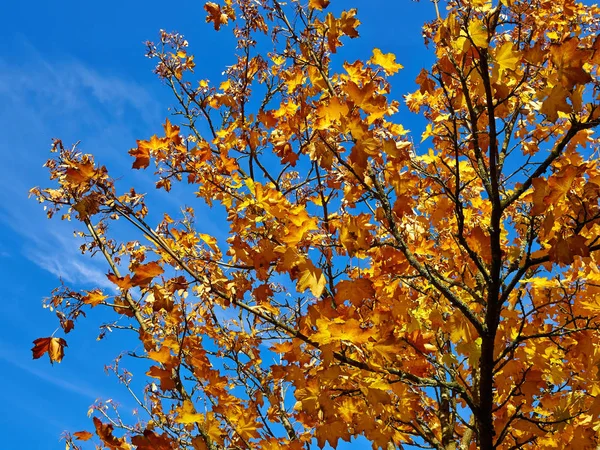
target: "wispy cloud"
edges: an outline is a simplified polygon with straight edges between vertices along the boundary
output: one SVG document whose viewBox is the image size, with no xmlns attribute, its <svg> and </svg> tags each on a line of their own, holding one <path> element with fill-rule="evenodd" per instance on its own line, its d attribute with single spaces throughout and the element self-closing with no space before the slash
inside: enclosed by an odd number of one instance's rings
<svg viewBox="0 0 600 450">
<path fill-rule="evenodd" d="M 66 239 L 63 235 L 58 232 L 53 232 L 48 235 L 55 237 L 54 243 L 43 242 L 34 238 L 34 245 L 30 242 L 25 245 L 25 256 L 30 260 L 42 268 L 69 283 L 76 284 L 91 285 L 112 290 L 114 289 L 114 285 L 107 279 L 105 265 L 101 261 L 98 265 L 96 261 L 82 255 L 76 251 L 81 242 L 74 239 Z"/>
<path fill-rule="evenodd" d="M 46 119 L 45 114 L 66 115 L 83 111 L 87 114 L 78 117 L 79 122 L 95 122 L 102 113 L 108 112 L 110 117 L 104 117 L 105 121 L 122 119 L 124 114 L 129 111 L 139 115 L 143 121 L 150 123 L 160 119 L 161 107 L 145 87 L 132 79 L 98 71 L 69 56 L 49 61 L 32 46 L 24 42 L 21 49 L 28 56 L 21 65 L 0 60 L 3 69 L 0 75 L 0 93 L 14 105 L 35 109 L 37 118 Z"/>
<path fill-rule="evenodd" d="M 129 168 L 130 163 L 125 150 L 135 141 L 132 123 L 141 128 L 160 125 L 161 107 L 146 88 L 135 80 L 96 70 L 68 56 L 50 61 L 39 54 L 35 48 L 25 43 L 21 50 L 27 57 L 19 63 L 0 60 L 0 95 L 3 99 L 3 107 L 0 111 L 0 121 L 3 125 L 3 142 L 0 147 L 3 157 L 3 175 L 0 179 L 0 219 L 20 237 L 20 242 L 0 243 L 2 254 L 19 252 L 43 269 L 70 283 L 92 284 L 101 287 L 110 287 L 103 262 L 89 258 L 78 251 L 81 241 L 71 236 L 76 224 L 45 220 L 39 204 L 27 199 L 28 189 L 47 179 L 47 173 L 41 166 L 47 158 L 51 136 L 64 137 L 66 142 L 83 139 L 86 146 L 102 156 L 103 162 L 119 169 Z"/>
<path fill-rule="evenodd" d="M 0 358 L 11 365 L 57 388 L 59 388 L 69 392 L 77 394 L 92 400 L 95 400 L 103 396 L 100 392 L 89 386 L 80 380 L 77 381 L 77 384 L 67 381 L 63 378 L 55 377 L 51 375 L 46 371 L 41 370 L 31 367 L 25 363 L 20 361 L 13 353 L 5 348 L 0 347 Z"/>
</svg>

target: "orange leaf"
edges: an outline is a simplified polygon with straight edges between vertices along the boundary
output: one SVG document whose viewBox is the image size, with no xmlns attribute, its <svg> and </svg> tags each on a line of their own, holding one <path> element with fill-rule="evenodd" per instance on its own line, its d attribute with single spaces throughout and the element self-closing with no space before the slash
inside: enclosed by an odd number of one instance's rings
<svg viewBox="0 0 600 450">
<path fill-rule="evenodd" d="M 49 356 L 51 363 L 56 362 L 61 362 L 64 356 L 64 347 L 67 347 L 67 343 L 63 338 L 48 337 L 46 338 L 39 338 L 33 341 L 34 345 L 32 349 L 33 355 L 33 359 L 37 359 L 47 352 Z"/>
<path fill-rule="evenodd" d="M 138 148 L 131 149 L 128 153 L 136 158 L 132 166 L 133 169 L 147 168 L 149 165 L 150 157 L 151 153 L 166 147 L 169 141 L 165 138 L 159 138 L 154 134 L 149 141 L 137 140 Z"/>
<path fill-rule="evenodd" d="M 212 2 L 209 2 L 204 5 L 204 9 L 206 10 L 208 14 L 206 18 L 207 23 L 213 22 L 214 28 L 217 32 L 220 28 L 221 24 L 228 24 L 228 17 L 226 14 L 222 13 L 220 5 Z"/>
<path fill-rule="evenodd" d="M 153 278 L 163 273 L 164 271 L 157 262 L 151 262 L 149 263 L 140 265 L 134 268 L 134 276 L 131 280 L 132 286 L 143 286 L 147 285 L 151 282 Z"/>
<path fill-rule="evenodd" d="M 97 196 L 91 195 L 82 198 L 80 201 L 73 205 L 73 209 L 74 209 L 78 212 L 81 219 L 87 218 L 99 212 L 99 207 L 100 205 Z"/>
<path fill-rule="evenodd" d="M 150 157 L 150 153 L 148 148 L 146 148 L 139 146 L 139 140 L 138 143 L 138 147 L 130 150 L 129 154 L 135 158 L 132 168 L 136 169 L 145 168 L 149 166 Z"/>
<path fill-rule="evenodd" d="M 557 203 L 563 200 L 573 185 L 577 174 L 577 167 L 570 165 L 563 169 L 560 173 L 555 174 L 548 179 L 548 184 L 549 192 L 544 199 L 544 203 L 549 206 Z"/>
<path fill-rule="evenodd" d="M 558 119 L 558 112 L 562 112 L 567 114 L 572 111 L 572 107 L 567 102 L 567 98 L 569 95 L 569 91 L 561 85 L 556 85 L 551 91 L 549 95 L 543 103 L 540 112 L 546 116 L 549 121 L 554 122 Z"/>
<path fill-rule="evenodd" d="M 336 286 L 336 291 L 335 298 L 336 302 L 341 303 L 348 300 L 355 305 L 360 306 L 362 302 L 373 297 L 375 293 L 372 283 L 370 280 L 364 278 L 360 278 L 355 280 L 341 280 Z"/>
<path fill-rule="evenodd" d="M 93 436 L 93 434 L 87 431 L 79 431 L 72 434 L 79 440 L 86 441 L 92 438 Z"/>
<path fill-rule="evenodd" d="M 175 384 L 173 380 L 171 375 L 171 371 L 166 369 L 162 369 L 156 366 L 152 366 L 148 372 L 146 373 L 149 377 L 156 378 L 160 379 L 161 390 L 166 391 L 171 390 L 175 388 Z"/>
<path fill-rule="evenodd" d="M 559 79 L 565 89 L 569 89 L 578 84 L 584 84 L 592 81 L 592 77 L 584 70 L 583 66 L 592 56 L 592 52 L 587 49 L 582 49 L 578 47 L 579 43 L 578 39 L 573 38 L 565 40 L 561 45 L 553 45 L 550 49 L 551 59 L 558 72 Z"/>
<path fill-rule="evenodd" d="M 309 0 L 309 8 L 311 8 L 316 9 L 321 11 L 327 7 L 330 3 L 330 0 Z"/>
<path fill-rule="evenodd" d="M 477 19 L 473 19 L 470 23 L 468 27 L 469 34 L 475 46 L 482 48 L 488 48 L 488 31 L 484 25 L 483 22 Z"/>
<path fill-rule="evenodd" d="M 180 127 L 175 125 L 172 125 L 167 118 L 164 125 L 165 135 L 166 139 L 173 143 L 177 145 L 181 144 Z"/>
<path fill-rule="evenodd" d="M 95 174 L 95 170 L 94 166 L 92 162 L 88 161 L 80 164 L 72 164 L 72 167 L 67 168 L 65 172 L 66 177 L 67 181 L 76 184 L 88 182 Z"/>
<path fill-rule="evenodd" d="M 496 49 L 495 54 L 495 58 L 498 68 L 500 78 L 506 70 L 515 70 L 521 60 L 521 56 L 520 52 L 514 50 L 514 46 L 512 42 L 506 42 L 500 47 Z"/>
<path fill-rule="evenodd" d="M 357 8 L 353 8 L 347 11 L 343 11 L 339 20 L 339 27 L 343 33 L 347 36 L 351 38 L 355 38 L 359 36 L 357 29 L 361 22 L 357 19 L 355 17 L 357 13 Z"/>
<path fill-rule="evenodd" d="M 118 277 L 114 274 L 113 273 L 109 273 L 108 275 L 107 273 L 107 278 L 112 282 L 117 285 L 120 289 L 125 290 L 130 288 L 133 287 L 133 284 L 130 276 L 128 274 L 124 277 Z"/>
<path fill-rule="evenodd" d="M 100 290 L 96 289 L 95 290 L 89 291 L 86 296 L 82 297 L 82 301 L 86 304 L 88 304 L 92 306 L 92 307 L 96 306 L 104 301 L 109 296 L 103 295 L 103 294 Z M 109 275 L 109 279 L 110 281 L 110 277 Z"/>
<path fill-rule="evenodd" d="M 158 351 L 154 351 L 148 352 L 148 357 L 153 360 L 162 364 L 166 364 L 174 359 L 168 346 L 164 346 Z"/>
</svg>

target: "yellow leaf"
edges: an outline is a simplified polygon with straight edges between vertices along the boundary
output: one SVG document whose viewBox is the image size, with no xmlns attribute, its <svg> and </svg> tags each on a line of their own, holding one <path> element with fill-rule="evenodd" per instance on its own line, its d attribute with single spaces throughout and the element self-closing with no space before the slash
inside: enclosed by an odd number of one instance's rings
<svg viewBox="0 0 600 450">
<path fill-rule="evenodd" d="M 320 297 L 325 287 L 326 281 L 321 269 L 314 266 L 311 260 L 307 260 L 297 266 L 298 273 L 296 288 L 298 292 L 303 292 L 307 289 L 310 289 L 311 293 L 316 297 Z"/>
<path fill-rule="evenodd" d="M 482 21 L 475 19 L 469 24 L 468 29 L 469 35 L 474 44 L 478 47 L 483 48 L 488 48 L 488 32 Z"/>
<path fill-rule="evenodd" d="M 433 124 L 429 123 L 428 123 L 424 132 L 422 133 L 421 142 L 422 143 L 427 139 L 430 137 L 434 136 L 434 128 Z"/>
<path fill-rule="evenodd" d="M 315 113 L 316 119 L 315 128 L 322 130 L 328 129 L 335 121 L 339 121 L 345 119 L 349 113 L 349 108 L 346 102 L 343 102 L 338 96 L 330 99 L 327 103 L 321 103 L 317 108 Z"/>
<path fill-rule="evenodd" d="M 340 322 L 341 318 L 333 321 L 326 319 L 317 319 L 316 324 L 317 332 L 311 336 L 314 341 L 323 345 L 342 341 L 352 343 L 356 345 L 360 345 L 366 343 L 373 337 L 374 332 L 371 328 L 363 329 L 360 324 L 356 319 L 349 319 Z"/>
<path fill-rule="evenodd" d="M 196 413 L 195 409 L 193 405 L 189 400 L 185 400 L 183 404 L 177 409 L 178 415 L 174 422 L 185 424 L 190 424 L 194 423 L 203 422 L 204 417 L 200 414 Z"/>
<path fill-rule="evenodd" d="M 509 69 L 511 70 L 515 70 L 521 58 L 520 52 L 514 50 L 514 45 L 510 42 L 505 42 L 501 47 L 497 49 L 495 54 L 495 58 L 498 68 L 499 76 L 501 77 L 505 70 Z"/>
<path fill-rule="evenodd" d="M 218 251 L 217 242 L 216 238 L 210 235 L 202 233 L 201 233 L 197 236 L 203 241 L 214 251 Z"/>
<path fill-rule="evenodd" d="M 369 63 L 381 66 L 388 76 L 397 73 L 404 66 L 395 62 L 396 56 L 392 53 L 383 54 L 380 49 L 375 48 L 373 51 L 373 55 L 369 61 Z"/>
</svg>

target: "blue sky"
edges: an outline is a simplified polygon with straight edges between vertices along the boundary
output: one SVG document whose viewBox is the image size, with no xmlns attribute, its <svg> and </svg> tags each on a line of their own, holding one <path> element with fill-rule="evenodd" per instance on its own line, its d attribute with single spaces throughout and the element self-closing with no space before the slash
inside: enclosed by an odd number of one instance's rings
<svg viewBox="0 0 600 450">
<path fill-rule="evenodd" d="M 59 323 L 50 311 L 42 309 L 41 302 L 62 279 L 73 289 L 110 288 L 102 261 L 80 256 L 72 231 L 78 224 L 46 219 L 42 208 L 26 195 L 31 186 L 48 186 L 47 174 L 42 165 L 48 157 L 52 137 L 60 137 L 67 146 L 81 140 L 81 148 L 96 155 L 97 160 L 108 167 L 113 177 L 123 177 L 126 185 L 151 194 L 149 202 L 153 211 L 178 211 L 177 191 L 169 195 L 153 192 L 151 172 L 130 172 L 131 160 L 127 153 L 137 139 L 146 139 L 159 131 L 173 101 L 167 89 L 152 73 L 152 62 L 144 57 L 144 41 L 157 39 L 159 29 L 182 32 L 190 42 L 190 52 L 196 54 L 196 76 L 216 82 L 225 66 L 233 61 L 228 29 L 216 34 L 204 20 L 203 2 L 182 0 L 173 5 L 155 1 L 135 2 L 107 0 L 99 3 L 68 0 L 49 2 L 35 0 L 31 2 L 7 2 L 3 7 L 3 25 L 0 29 L 0 122 L 3 169 L 0 186 L 0 278 L 3 288 L 3 312 L 0 316 L 0 379 L 4 394 L 0 405 L 2 448 L 20 448 L 32 450 L 64 449 L 59 437 L 64 430 L 75 431 L 94 428 L 85 413 L 96 398 L 113 399 L 129 411 L 133 406 L 124 388 L 113 377 L 105 375 L 104 368 L 124 348 L 122 341 L 111 337 L 96 342 L 101 316 L 92 313 L 67 336 L 69 344 L 64 361 L 51 367 L 46 357 L 33 362 L 30 351 L 33 339 L 51 335 Z M 430 1 L 332 0 L 333 7 L 358 7 L 360 39 L 346 42 L 339 56 L 350 61 L 369 58 L 374 47 L 394 53 L 405 69 L 391 79 L 396 98 L 415 89 L 414 78 L 432 58 L 423 46 L 419 25 L 435 16 Z M 396 119 L 414 131 L 418 143 L 422 124 L 403 107 Z M 203 222 L 203 232 L 214 233 L 220 224 L 210 220 Z"/>
</svg>

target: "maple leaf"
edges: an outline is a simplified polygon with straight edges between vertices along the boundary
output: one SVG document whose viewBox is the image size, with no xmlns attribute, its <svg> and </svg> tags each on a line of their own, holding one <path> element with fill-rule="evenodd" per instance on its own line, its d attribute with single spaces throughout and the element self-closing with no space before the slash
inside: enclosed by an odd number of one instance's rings
<svg viewBox="0 0 600 450">
<path fill-rule="evenodd" d="M 172 377 L 172 373 L 170 370 L 161 368 L 156 366 L 152 366 L 146 374 L 150 377 L 154 378 L 158 378 L 160 381 L 161 390 L 164 392 L 175 389 L 175 383 Z"/>
<path fill-rule="evenodd" d="M 172 124 L 167 118 L 164 125 L 165 134 L 165 138 L 169 141 L 176 145 L 181 145 L 180 127 Z"/>
<path fill-rule="evenodd" d="M 298 273 L 297 278 L 296 288 L 298 292 L 303 292 L 309 288 L 314 297 L 320 297 L 324 290 L 326 284 L 326 280 L 321 269 L 314 266 L 311 260 L 306 260 L 295 267 Z"/>
<path fill-rule="evenodd" d="M 79 201 L 73 205 L 73 209 L 75 209 L 78 213 L 80 218 L 83 219 L 87 218 L 96 214 L 99 212 L 100 202 L 97 195 L 92 194 L 82 198 L 80 201 Z"/>
<path fill-rule="evenodd" d="M 145 286 L 149 284 L 152 280 L 152 279 L 161 274 L 164 273 L 164 269 L 156 262 L 149 262 L 151 263 L 141 264 L 137 266 L 133 269 L 134 275 L 131 279 L 132 286 Z"/>
<path fill-rule="evenodd" d="M 371 217 L 367 214 L 361 214 L 357 216 L 346 216 L 343 221 L 340 233 L 340 243 L 348 250 L 349 254 L 353 255 L 358 251 L 367 249 L 373 238 L 370 230 L 372 230 L 374 226 L 370 223 Z"/>
<path fill-rule="evenodd" d="M 317 332 L 311 336 L 313 340 L 321 344 L 328 344 L 332 342 L 343 341 L 352 343 L 358 345 L 366 343 L 372 338 L 374 334 L 373 330 L 363 328 L 357 320 L 351 319 L 345 321 L 341 323 L 324 319 L 317 319 L 316 324 Z"/>
<path fill-rule="evenodd" d="M 204 416 L 200 414 L 196 413 L 195 409 L 192 403 L 188 399 L 177 409 L 178 417 L 174 420 L 178 423 L 186 424 L 190 424 L 204 421 Z"/>
<path fill-rule="evenodd" d="M 572 107 L 566 102 L 570 92 L 561 85 L 555 85 L 548 96 L 544 101 L 540 110 L 540 112 L 546 116 L 551 122 L 555 122 L 559 117 L 558 113 L 562 112 L 566 114 L 571 113 Z"/>
<path fill-rule="evenodd" d="M 572 165 L 568 165 L 559 172 L 548 178 L 547 183 L 547 194 L 544 198 L 544 203 L 548 206 L 556 204 L 565 198 L 567 194 L 572 187 L 578 174 L 578 168 Z"/>
<path fill-rule="evenodd" d="M 486 28 L 480 20 L 475 19 L 469 23 L 468 29 L 469 35 L 474 44 L 478 47 L 483 48 L 488 48 L 488 32 Z"/>
<path fill-rule="evenodd" d="M 110 424 L 104 424 L 101 420 L 94 416 L 93 421 L 96 428 L 96 433 L 101 439 L 105 446 L 112 450 L 129 450 L 130 447 L 126 443 L 123 438 L 118 438 L 113 435 L 113 431 L 114 427 Z"/>
<path fill-rule="evenodd" d="M 73 435 L 74 436 L 79 440 L 86 441 L 92 438 L 93 436 L 93 434 L 87 431 L 77 431 L 79 432 L 74 432 Z"/>
<path fill-rule="evenodd" d="M 173 450 L 176 446 L 175 442 L 171 439 L 167 433 L 157 434 L 152 430 L 146 428 L 142 435 L 136 435 L 131 438 L 131 443 L 136 446 L 136 450 Z"/>
<path fill-rule="evenodd" d="M 260 436 L 258 430 L 262 425 L 256 422 L 253 418 L 248 416 L 249 415 L 241 414 L 236 417 L 235 429 L 237 434 L 245 441 L 258 438 Z"/>
<path fill-rule="evenodd" d="M 327 7 L 330 3 L 330 0 L 309 0 L 309 8 L 317 9 L 317 10 L 321 11 Z"/>
<path fill-rule="evenodd" d="M 387 75 L 392 75 L 398 72 L 403 66 L 395 62 L 396 56 L 392 53 L 383 54 L 380 49 L 376 48 L 373 51 L 373 55 L 369 61 L 369 63 L 373 64 L 378 65 L 384 70 Z"/>
<path fill-rule="evenodd" d="M 547 180 L 540 178 L 536 178 L 532 180 L 532 184 L 534 189 L 532 197 L 532 202 L 533 206 L 531 212 L 532 216 L 538 215 L 542 213 L 546 210 L 547 206 L 543 199 L 546 197 L 548 191 L 547 186 Z"/>
<path fill-rule="evenodd" d="M 124 277 L 119 277 L 112 273 L 108 273 L 107 276 L 108 280 L 117 285 L 120 289 L 125 290 L 129 289 L 134 286 L 133 285 L 131 278 L 128 274 Z"/>
<path fill-rule="evenodd" d="M 215 30 L 219 30 L 222 24 L 227 24 L 229 19 L 228 15 L 222 12 L 221 6 L 215 3 L 211 2 L 207 2 L 204 7 L 208 14 L 206 18 L 206 22 L 208 23 L 212 22 Z"/>
<path fill-rule="evenodd" d="M 69 168 L 66 169 L 65 173 L 65 177 L 68 182 L 75 184 L 80 184 L 85 183 L 89 181 L 95 176 L 96 172 L 94 165 L 91 161 L 85 161 L 80 163 L 71 163 Z"/>
<path fill-rule="evenodd" d="M 149 167 L 150 157 L 151 153 L 164 148 L 167 144 L 168 140 L 165 138 L 159 138 L 154 134 L 149 141 L 139 140 L 137 142 L 138 146 L 135 148 L 130 150 L 129 154 L 135 158 L 132 168 L 137 169 Z"/>
<path fill-rule="evenodd" d="M 348 300 L 353 304 L 358 306 L 362 304 L 364 301 L 373 297 L 375 293 L 372 282 L 370 280 L 363 278 L 355 280 L 341 280 L 336 286 L 336 291 L 335 298 L 337 302 L 341 303 Z"/>
<path fill-rule="evenodd" d="M 338 97 L 330 98 L 327 103 L 321 103 L 318 107 L 315 113 L 317 118 L 316 123 L 316 128 L 323 130 L 327 129 L 335 122 L 341 121 L 343 119 L 349 114 L 349 106 Z"/>
<path fill-rule="evenodd" d="M 584 84 L 592 81 L 590 74 L 585 71 L 583 65 L 591 58 L 592 54 L 590 50 L 579 48 L 579 40 L 574 38 L 569 38 L 562 43 L 551 46 L 550 50 L 551 60 L 557 69 L 560 82 L 565 89 L 570 89 L 574 86 L 580 84 Z"/>
<path fill-rule="evenodd" d="M 584 236 L 575 235 L 568 238 L 567 239 L 561 238 L 556 239 L 549 251 L 550 258 L 562 265 L 568 265 L 573 263 L 575 259 L 575 256 L 589 256 L 589 248 L 586 244 L 587 240 Z"/>
<path fill-rule="evenodd" d="M 34 345 L 32 349 L 33 355 L 33 359 L 38 359 L 47 352 L 51 363 L 57 362 L 61 362 L 64 356 L 64 348 L 68 346 L 66 342 L 63 338 L 48 337 L 46 338 L 39 338 L 33 341 Z"/>
<path fill-rule="evenodd" d="M 166 346 L 162 346 L 159 351 L 154 351 L 148 352 L 148 358 L 153 360 L 162 364 L 169 364 L 175 359 L 171 354 L 171 350 Z"/>
<path fill-rule="evenodd" d="M 353 8 L 347 11 L 343 11 L 340 17 L 339 22 L 339 27 L 342 32 L 346 35 L 351 38 L 355 38 L 359 36 L 357 29 L 360 24 L 360 20 L 356 19 L 357 9 Z"/>
<path fill-rule="evenodd" d="M 106 299 L 109 297 L 105 295 L 98 289 L 94 289 L 94 290 L 87 292 L 87 295 L 83 296 L 82 299 L 83 302 L 92 306 L 92 307 L 96 306 L 101 303 Z"/>
<path fill-rule="evenodd" d="M 499 77 L 502 77 L 503 73 L 507 70 L 515 70 L 520 62 L 521 58 L 521 55 L 519 51 L 515 51 L 514 46 L 511 42 L 505 42 L 502 46 L 496 49 L 495 52 L 494 58 L 498 67 Z"/>
</svg>

